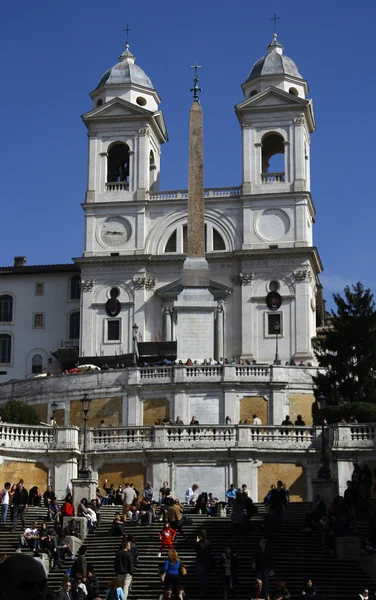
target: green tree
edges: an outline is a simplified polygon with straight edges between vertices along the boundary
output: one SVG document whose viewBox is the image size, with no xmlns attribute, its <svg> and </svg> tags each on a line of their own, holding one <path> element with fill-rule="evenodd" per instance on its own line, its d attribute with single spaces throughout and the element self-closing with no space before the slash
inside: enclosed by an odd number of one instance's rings
<svg viewBox="0 0 376 600">
<path fill-rule="evenodd" d="M 0 413 L 2 417 L 2 421 L 6 423 L 12 423 L 32 425 L 37 425 L 40 423 L 40 419 L 34 408 L 26 403 L 26 402 L 15 399 L 9 399 L 6 404 L 0 407 Z"/>
<path fill-rule="evenodd" d="M 324 336 L 316 338 L 313 343 L 318 363 L 325 371 L 317 375 L 314 379 L 317 395 L 323 394 L 327 400 L 328 404 L 338 404 L 341 397 L 347 402 L 376 402 L 376 316 L 375 305 L 371 291 L 358 282 L 350 287 L 346 285 L 343 298 L 339 293 L 333 295 L 336 306 L 336 311 L 331 310 L 331 325 L 327 332 Z"/>
</svg>

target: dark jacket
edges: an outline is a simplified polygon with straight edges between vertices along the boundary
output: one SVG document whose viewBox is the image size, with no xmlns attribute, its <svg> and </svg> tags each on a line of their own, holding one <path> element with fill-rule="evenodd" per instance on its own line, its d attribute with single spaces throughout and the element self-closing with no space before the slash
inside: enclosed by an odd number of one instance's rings
<svg viewBox="0 0 376 600">
<path fill-rule="evenodd" d="M 125 550 L 121 550 L 116 553 L 115 559 L 114 568 L 116 574 L 127 575 L 125 574 L 133 575 L 133 562 L 131 552 Z"/>
<path fill-rule="evenodd" d="M 198 562 L 209 565 L 212 559 L 211 556 L 211 543 L 208 539 L 204 539 L 195 543 L 196 559 Z"/>
<path fill-rule="evenodd" d="M 253 558 L 253 562 L 255 563 L 255 567 L 256 571 L 258 571 L 264 569 L 272 569 L 273 567 L 273 563 L 271 555 L 268 549 L 262 550 L 260 547 L 256 552 Z"/>
<path fill-rule="evenodd" d="M 282 488 L 276 488 L 272 490 L 271 494 L 271 498 L 270 502 L 272 511 L 273 510 L 278 509 L 280 510 L 287 505 L 287 499 L 285 490 Z"/>
<path fill-rule="evenodd" d="M 56 595 L 55 600 L 73 600 L 73 597 L 70 591 L 68 592 L 62 589 L 58 591 Z"/>
<path fill-rule="evenodd" d="M 12 503 L 16 506 L 18 506 L 27 505 L 28 503 L 29 496 L 28 492 L 24 487 L 20 490 L 17 488 L 14 494 Z"/>
<path fill-rule="evenodd" d="M 96 600 L 96 598 L 98 598 L 100 593 L 100 589 L 98 579 L 95 575 L 86 578 L 86 585 L 88 593 L 87 600 Z"/>
</svg>

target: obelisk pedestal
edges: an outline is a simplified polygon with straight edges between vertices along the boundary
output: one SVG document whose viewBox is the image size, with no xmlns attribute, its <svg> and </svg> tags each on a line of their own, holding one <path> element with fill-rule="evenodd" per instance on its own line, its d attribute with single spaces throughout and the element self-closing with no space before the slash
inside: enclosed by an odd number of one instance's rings
<svg viewBox="0 0 376 600">
<path fill-rule="evenodd" d="M 182 274 L 182 281 L 183 289 L 174 305 L 174 311 L 177 316 L 177 359 L 185 361 L 189 359 L 201 361 L 214 357 L 214 317 L 217 305 L 209 289 L 210 280 L 209 273 L 209 267 L 205 257 L 204 189 L 203 174 L 203 145 L 202 112 L 197 93 L 197 71 L 195 81 L 195 100 L 192 105 L 190 113 L 189 164 L 187 247 L 187 257 L 184 262 Z"/>
</svg>

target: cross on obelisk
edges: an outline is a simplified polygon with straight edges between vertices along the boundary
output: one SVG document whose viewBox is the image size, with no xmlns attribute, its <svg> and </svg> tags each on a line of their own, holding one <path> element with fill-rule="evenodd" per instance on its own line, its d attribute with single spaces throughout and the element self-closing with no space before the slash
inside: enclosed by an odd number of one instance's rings
<svg viewBox="0 0 376 600">
<path fill-rule="evenodd" d="M 131 31 L 131 27 L 130 29 L 128 23 L 126 27 L 126 28 L 121 31 L 127 32 L 126 33 L 126 46 L 130 45 L 129 44 L 129 32 Z"/>
<path fill-rule="evenodd" d="M 274 13 L 274 16 L 268 20 L 273 20 L 274 22 L 274 35 L 276 35 L 276 21 L 281 19 L 279 18 L 281 17 L 277 17 L 276 13 Z"/>
<path fill-rule="evenodd" d="M 199 81 L 198 76 L 198 69 L 202 67 L 196 63 L 191 68 L 195 69 L 194 80 L 193 78 L 194 84 L 193 88 L 189 91 L 193 92 L 193 96 L 194 102 L 196 102 L 200 103 L 199 96 L 199 92 L 202 92 L 202 89 L 199 87 L 198 82 Z"/>
</svg>

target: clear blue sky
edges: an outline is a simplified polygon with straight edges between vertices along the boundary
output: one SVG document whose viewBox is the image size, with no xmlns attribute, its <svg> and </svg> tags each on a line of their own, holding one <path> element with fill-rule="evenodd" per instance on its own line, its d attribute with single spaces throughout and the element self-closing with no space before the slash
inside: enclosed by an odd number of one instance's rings
<svg viewBox="0 0 376 600">
<path fill-rule="evenodd" d="M 160 94 L 170 140 L 163 148 L 161 189 L 185 188 L 187 184 L 187 135 L 192 71 L 189 66 L 197 60 L 203 67 L 200 72 L 204 113 L 205 155 L 205 185 L 214 187 L 240 184 L 241 171 L 239 126 L 232 107 L 243 98 L 240 85 L 246 78 L 254 62 L 263 55 L 273 33 L 271 18 L 275 10 L 281 17 L 277 29 L 286 54 L 295 60 L 300 71 L 308 81 L 316 112 L 317 130 L 312 137 L 312 192 L 317 212 L 315 238 L 325 269 L 323 276 L 327 299 L 346 284 L 359 280 L 376 290 L 374 269 L 375 243 L 375 166 L 368 172 L 375 153 L 375 73 L 374 50 L 376 3 L 372 0 L 345 3 L 339 0 L 305 3 L 295 0 L 265 4 L 242 0 L 236 3 L 208 0 L 199 3 L 145 0 L 138 3 L 68 0 L 62 3 L 40 0 L 31 3 L 23 0 L 3 4 L 0 43 L 2 62 L 1 126 L 2 206 L 0 264 L 12 265 L 14 255 L 26 255 L 30 264 L 69 262 L 72 257 L 81 255 L 83 243 L 83 213 L 80 205 L 84 200 L 86 178 L 87 136 L 79 116 L 91 108 L 89 95 L 106 69 L 115 64 L 124 47 L 124 28 L 128 22 L 132 28 L 130 38 L 132 51 Z"/>
</svg>

